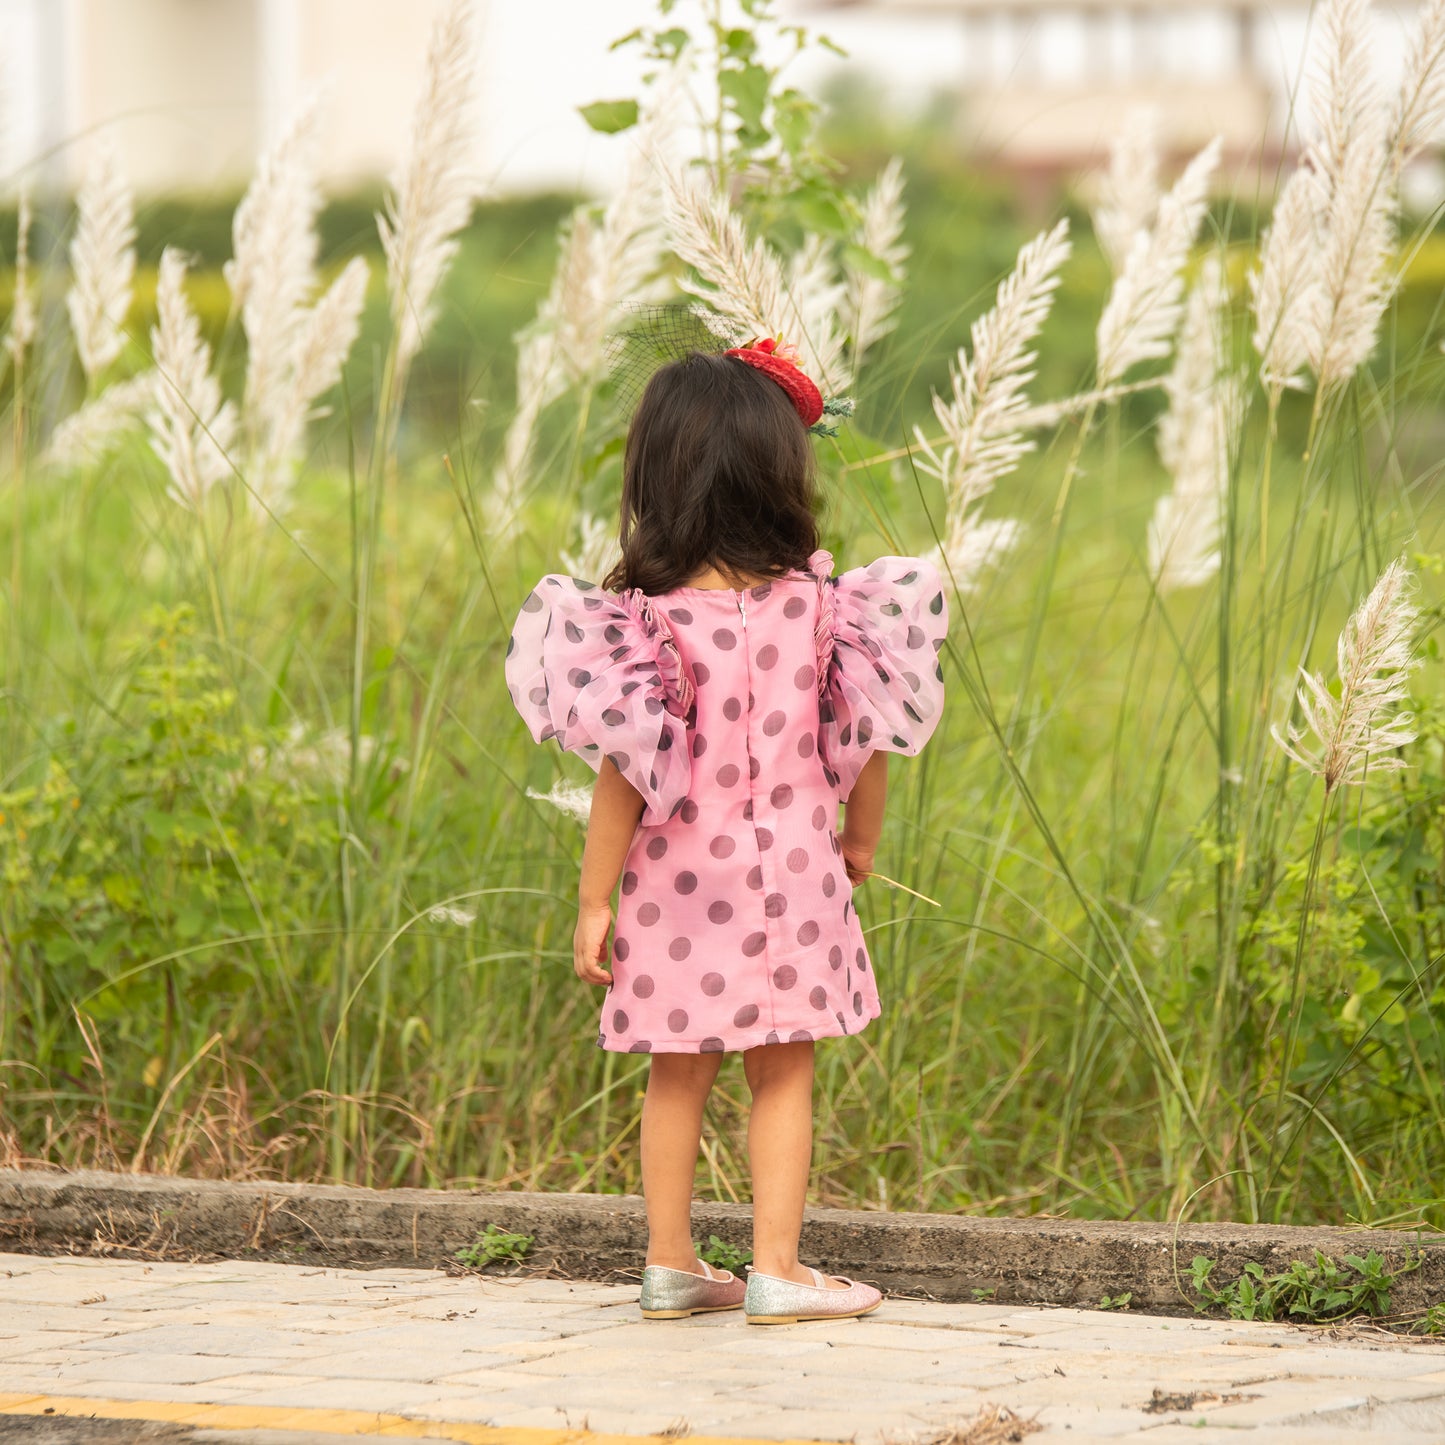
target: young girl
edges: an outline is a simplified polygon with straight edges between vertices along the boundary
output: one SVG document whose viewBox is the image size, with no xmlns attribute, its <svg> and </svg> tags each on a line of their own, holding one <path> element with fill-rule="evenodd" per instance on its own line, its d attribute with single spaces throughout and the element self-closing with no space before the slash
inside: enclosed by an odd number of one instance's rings
<svg viewBox="0 0 1445 1445">
<path fill-rule="evenodd" d="M 917 753 L 936 727 L 944 694 L 937 656 L 948 620 L 938 573 L 919 558 L 885 557 L 835 578 L 817 539 L 810 427 L 823 410 L 817 387 L 768 341 L 723 354 L 696 353 L 662 367 L 647 385 L 626 438 L 619 561 L 603 584 L 547 575 L 522 605 L 505 662 L 510 695 L 533 735 L 579 753 L 598 771 L 581 870 L 573 969 L 583 981 L 605 987 L 598 1046 L 652 1056 L 641 1125 L 642 1171 L 649 1235 L 640 1306 L 651 1319 L 742 1307 L 752 1324 L 864 1315 L 882 1301 L 877 1289 L 802 1266 L 797 1253 L 810 1167 L 815 1041 L 861 1031 L 879 1012 L 877 987 L 851 894 L 870 875 L 885 805 L 887 752 Z M 754 1210 L 754 1261 L 747 1284 L 697 1260 L 689 1213 L 704 1108 L 724 1053 L 740 1051 L 752 1098 L 748 1135 Z"/>
</svg>

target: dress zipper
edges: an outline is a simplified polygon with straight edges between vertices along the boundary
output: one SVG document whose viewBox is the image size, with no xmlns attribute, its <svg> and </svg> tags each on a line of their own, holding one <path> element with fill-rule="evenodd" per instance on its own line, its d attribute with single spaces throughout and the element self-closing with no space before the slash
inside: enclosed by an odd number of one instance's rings
<svg viewBox="0 0 1445 1445">
<path fill-rule="evenodd" d="M 737 593 L 737 599 L 742 625 L 745 629 L 746 624 L 745 593 L 741 591 Z"/>
</svg>

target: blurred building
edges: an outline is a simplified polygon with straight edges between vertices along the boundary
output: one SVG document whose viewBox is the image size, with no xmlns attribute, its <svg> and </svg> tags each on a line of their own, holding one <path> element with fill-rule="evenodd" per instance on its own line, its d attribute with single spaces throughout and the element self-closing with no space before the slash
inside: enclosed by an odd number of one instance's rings
<svg viewBox="0 0 1445 1445">
<path fill-rule="evenodd" d="M 142 194 L 244 184 L 265 144 L 284 126 L 300 101 L 320 89 L 324 98 L 320 152 L 323 179 L 334 189 L 386 175 L 404 149 L 433 19 L 446 0 L 0 0 L 0 192 L 11 189 L 19 175 L 65 187 L 79 178 L 86 138 L 102 131 L 117 144 L 128 175 Z M 602 96 L 636 91 L 636 61 L 608 55 L 609 41 L 655 14 L 654 0 L 476 0 L 479 25 L 477 136 L 478 168 L 501 190 L 590 184 L 615 167 L 574 112 L 576 106 Z"/>
<path fill-rule="evenodd" d="M 1276 151 L 1286 142 L 1292 97 L 1306 49 L 1309 0 L 975 0 L 804 0 L 798 7 L 813 22 L 846 31 L 858 25 L 913 29 L 915 53 L 922 53 L 929 34 L 946 41 L 956 61 L 950 87 L 962 97 L 962 139 L 978 154 L 1017 171 L 1075 169 L 1100 156 L 1129 110 L 1145 106 L 1153 112 L 1162 147 L 1177 152 L 1193 150 L 1216 134 L 1223 137 L 1227 151 L 1240 158 Z M 1379 19 L 1381 61 L 1390 67 L 1398 63 L 1399 18 L 1382 9 Z"/>
</svg>

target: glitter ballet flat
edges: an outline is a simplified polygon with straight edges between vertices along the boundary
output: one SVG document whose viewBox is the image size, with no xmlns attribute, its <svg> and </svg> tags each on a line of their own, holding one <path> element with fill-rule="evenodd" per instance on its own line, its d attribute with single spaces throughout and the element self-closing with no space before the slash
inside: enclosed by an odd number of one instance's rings
<svg viewBox="0 0 1445 1445">
<path fill-rule="evenodd" d="M 883 1298 L 881 1292 L 874 1287 L 841 1277 L 848 1288 L 838 1290 L 829 1288 L 818 1270 L 809 1268 L 814 1284 L 806 1285 L 753 1271 L 749 1273 L 744 1304 L 748 1324 L 792 1324 L 801 1322 L 850 1318 L 864 1315 L 878 1308 Z"/>
<path fill-rule="evenodd" d="M 644 1269 L 639 1303 L 643 1317 L 650 1319 L 678 1319 L 700 1313 L 737 1309 L 742 1305 L 746 1288 L 744 1282 L 727 1271 L 715 1270 L 704 1261 L 700 1261 L 704 1274 L 660 1266 L 648 1266 Z"/>
</svg>

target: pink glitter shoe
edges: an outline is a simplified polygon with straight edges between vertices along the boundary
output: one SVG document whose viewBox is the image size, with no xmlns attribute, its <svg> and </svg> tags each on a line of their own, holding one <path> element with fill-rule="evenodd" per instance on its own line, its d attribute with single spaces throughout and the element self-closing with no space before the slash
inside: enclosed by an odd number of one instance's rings
<svg viewBox="0 0 1445 1445">
<path fill-rule="evenodd" d="M 704 1274 L 660 1266 L 648 1266 L 644 1269 L 639 1303 L 643 1317 L 651 1319 L 679 1319 L 699 1313 L 736 1309 L 742 1305 L 746 1288 L 744 1282 L 727 1271 L 715 1270 L 704 1261 L 699 1261 Z"/>
<path fill-rule="evenodd" d="M 749 1324 L 793 1324 L 798 1322 L 851 1318 L 870 1313 L 881 1304 L 883 1296 L 877 1288 L 840 1277 L 847 1288 L 840 1290 L 829 1288 L 818 1270 L 809 1268 L 814 1284 L 806 1285 L 753 1271 L 749 1275 L 744 1306 Z"/>
</svg>

